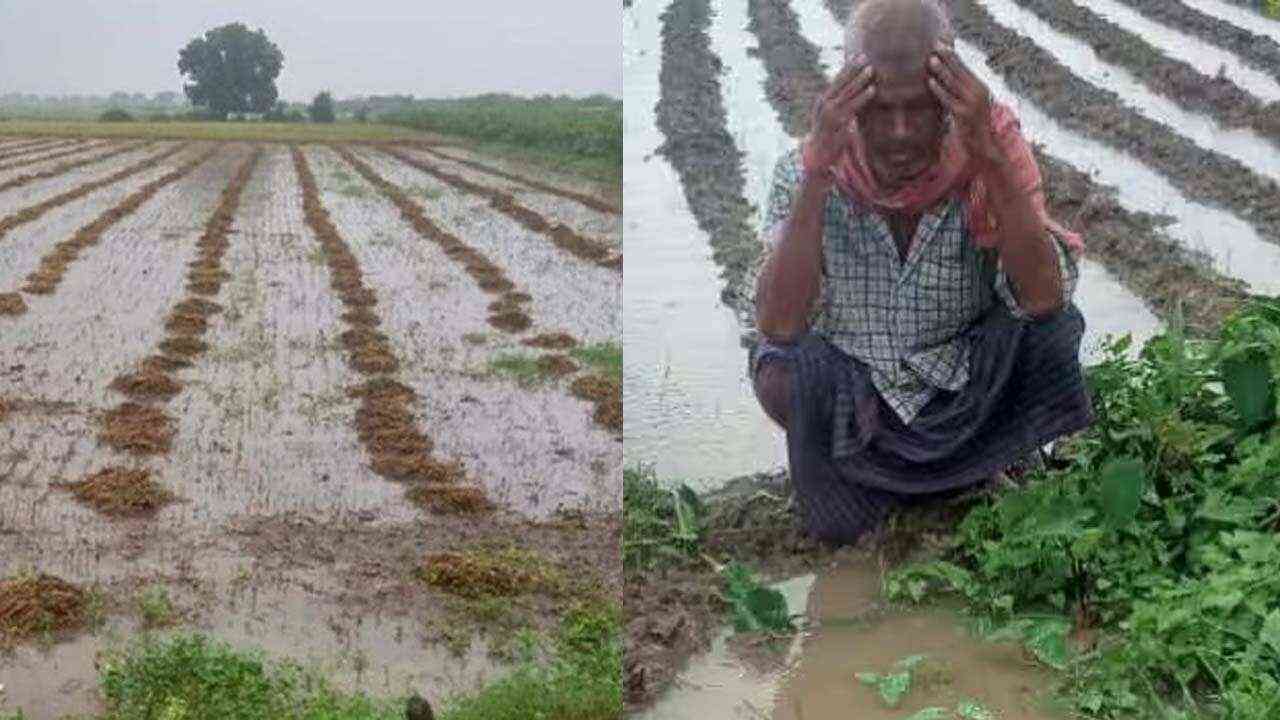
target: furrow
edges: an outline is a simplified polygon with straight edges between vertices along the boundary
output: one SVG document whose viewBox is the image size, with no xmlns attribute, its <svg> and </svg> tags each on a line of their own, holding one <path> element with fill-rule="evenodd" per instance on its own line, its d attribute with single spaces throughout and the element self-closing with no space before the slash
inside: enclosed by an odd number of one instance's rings
<svg viewBox="0 0 1280 720">
<path fill-rule="evenodd" d="M 45 162 L 56 160 L 92 150 L 100 149 L 102 145 L 95 141 L 82 144 L 69 149 L 59 148 L 59 152 L 52 154 L 23 159 L 6 164 L 0 166 L 0 172 L 7 171 Z"/>
<path fill-rule="evenodd" d="M 579 259 L 607 268 L 622 272 L 622 253 L 613 250 L 608 244 L 597 239 L 585 237 L 562 223 L 550 221 L 540 214 L 521 204 L 509 193 L 476 183 L 415 158 L 398 149 L 384 145 L 378 149 L 401 162 L 436 178 L 456 188 L 487 198 L 491 206 L 528 229 L 546 236 L 555 246 Z"/>
<path fill-rule="evenodd" d="M 484 163 L 443 152 L 438 147 L 428 144 L 419 144 L 413 146 L 439 158 L 451 161 L 493 176 L 513 181 L 534 189 L 569 200 L 575 201 L 591 209 L 615 215 L 621 215 L 622 211 L 618 206 L 593 196 L 558 187 L 521 175 L 509 172 Z"/>
<path fill-rule="evenodd" d="M 741 162 L 742 154 L 727 130 L 727 115 L 718 78 L 722 66 L 710 49 L 707 31 L 711 24 L 708 0 L 674 0 L 661 15 L 662 63 L 660 74 L 660 95 L 656 110 L 656 123 L 665 140 L 656 152 L 666 158 L 675 170 L 688 205 L 700 229 L 707 234 L 714 262 L 720 267 L 724 285 L 720 298 L 741 315 L 751 314 L 743 279 L 760 254 L 760 243 L 751 221 L 754 209 L 745 198 L 745 178 Z"/>
<path fill-rule="evenodd" d="M 1073 73 L 1032 40 L 995 23 L 988 12 L 973 0 L 954 0 L 956 33 L 987 53 L 987 65 L 1006 80 L 1011 89 L 1032 100 L 1065 127 L 1136 157 L 1162 174 L 1189 198 L 1226 209 L 1253 224 L 1268 241 L 1280 243 L 1280 184 L 1256 174 L 1237 161 L 1203 149 L 1165 125 L 1148 119 L 1124 105 L 1116 94 L 1095 87 Z"/>
<path fill-rule="evenodd" d="M 532 326 L 532 320 L 526 312 L 531 295 L 516 290 L 503 271 L 486 256 L 457 237 L 445 231 L 428 217 L 421 206 L 408 197 L 403 190 L 387 180 L 346 148 L 334 147 L 335 152 L 398 208 L 403 218 L 424 238 L 440 246 L 451 260 L 461 265 L 486 293 L 500 296 L 489 308 L 489 324 L 507 332 L 520 332 Z M 616 383 L 602 377 L 592 381 L 580 377 L 569 389 L 576 397 L 595 403 L 593 416 L 597 423 L 615 432 L 621 432 L 621 387 Z M 580 340 L 566 333 L 545 334 L 523 341 L 526 346 L 545 349 L 566 349 L 579 346 Z M 571 374 L 579 369 L 567 359 L 544 355 L 539 361 L 548 364 L 547 369 L 557 374 Z"/>
<path fill-rule="evenodd" d="M 152 143 L 146 142 L 127 144 L 104 153 L 86 158 L 64 163 L 48 169 L 15 177 L 0 183 L 0 192 L 6 191 L 27 185 L 34 182 L 59 176 L 77 169 L 109 160 L 116 157 L 146 147 Z"/>
<path fill-rule="evenodd" d="M 92 222 L 82 227 L 69 239 L 56 244 L 53 250 L 42 257 L 38 269 L 26 277 L 26 283 L 20 290 L 28 294 L 49 296 L 55 294 L 69 266 L 77 260 L 83 251 L 98 244 L 104 232 L 122 219 L 132 214 L 164 187 L 178 181 L 217 154 L 218 150 L 214 148 L 150 182 L 101 215 Z M 26 312 L 25 302 L 17 292 L 0 294 L 0 314 L 17 315 Z"/>
<path fill-rule="evenodd" d="M 184 387 L 173 375 L 178 369 L 192 365 L 192 358 L 208 348 L 198 337 L 207 329 L 207 317 L 220 309 L 216 304 L 197 295 L 216 295 L 222 284 L 220 278 L 211 291 L 203 286 L 206 272 L 217 273 L 221 268 L 221 259 L 229 243 L 228 236 L 243 191 L 262 153 L 261 148 L 255 148 L 223 191 L 217 207 L 206 222 L 204 232 L 197 244 L 199 252 L 188 277 L 188 296 L 177 303 L 165 322 L 169 336 L 158 344 L 157 353 L 141 361 L 136 372 L 120 375 L 108 387 L 130 398 L 105 414 L 99 438 L 101 442 L 117 450 L 139 456 L 167 454 L 173 441 L 175 423 L 156 403 L 171 401 Z M 200 160 L 205 160 L 217 153 L 216 148 Z"/>
<path fill-rule="evenodd" d="M 1265 103 L 1224 76 L 1209 76 L 1183 60 L 1168 55 L 1133 31 L 1103 17 L 1093 10 L 1069 0 L 1016 0 L 1016 4 L 1028 10 L 1062 33 L 1080 38 L 1091 46 L 1100 58 L 1126 70 L 1154 92 L 1167 97 L 1189 112 L 1207 115 L 1227 127 L 1246 127 L 1280 148 L 1280 102 Z M 986 9 L 973 16 L 976 24 L 992 23 L 1001 34 L 1013 32 L 999 26 Z M 957 13 L 979 6 L 968 0 L 957 5 Z"/>
<path fill-rule="evenodd" d="M 139 161 L 109 176 L 86 183 L 40 203 L 28 207 L 6 217 L 0 219 L 0 240 L 15 228 L 35 221 L 51 210 L 74 201 L 95 191 L 109 186 L 136 174 L 144 171 L 158 163 L 162 162 L 189 147 L 190 143 L 182 143 Z"/>
<path fill-rule="evenodd" d="M 1280 44 L 1268 37 L 1262 36 L 1189 6 L 1180 0 L 1118 0 L 1154 21 L 1202 39 L 1240 57 L 1245 63 L 1275 78 L 1280 83 Z"/>
<path fill-rule="evenodd" d="M 3 161 L 36 153 L 44 152 L 71 144 L 81 143 L 83 141 L 75 139 L 70 140 L 60 139 L 49 140 L 45 139 L 24 146 L 8 149 L 4 152 L 0 152 L 0 161 Z"/>
<path fill-rule="evenodd" d="M 502 268 L 495 264 L 488 256 L 441 228 L 425 215 L 422 208 L 397 187 L 378 174 L 372 167 L 355 156 L 347 147 L 331 147 L 336 153 L 398 208 L 403 218 L 424 238 L 440 246 L 452 261 L 462 266 L 484 292 L 499 297 L 489 307 L 488 324 L 507 333 L 521 333 L 532 326 L 532 320 L 526 312 L 526 305 L 532 298 L 525 292 L 518 290 Z"/>
<path fill-rule="evenodd" d="M 407 496 L 414 502 L 437 512 L 473 512 L 491 510 L 494 505 L 477 486 L 462 483 L 466 474 L 459 462 L 441 461 L 431 456 L 432 442 L 418 427 L 410 407 L 417 398 L 412 390 L 395 379 L 400 363 L 393 352 L 387 336 L 371 328 L 370 323 L 359 318 L 369 316 L 377 302 L 376 293 L 365 284 L 358 261 L 334 225 L 321 201 L 317 184 L 308 162 L 296 145 L 291 150 L 296 172 L 302 187 L 304 212 L 307 224 L 317 238 L 330 271 L 331 286 L 349 311 L 343 318 L 349 328 L 340 335 L 350 369 L 369 377 L 368 381 L 348 392 L 362 402 L 354 418 L 358 437 L 368 453 L 373 471 L 387 479 L 409 481 Z"/>
</svg>

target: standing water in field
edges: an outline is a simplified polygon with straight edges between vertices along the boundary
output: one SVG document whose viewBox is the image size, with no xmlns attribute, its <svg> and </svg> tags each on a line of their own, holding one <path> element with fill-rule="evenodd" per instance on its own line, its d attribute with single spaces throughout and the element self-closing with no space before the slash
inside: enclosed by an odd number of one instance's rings
<svg viewBox="0 0 1280 720">
<path fill-rule="evenodd" d="M 722 285 L 706 237 L 688 210 L 677 174 L 664 159 L 653 154 L 663 139 L 655 123 L 661 53 L 659 34 L 659 8 L 645 7 L 643 12 L 628 9 L 623 16 L 624 60 L 624 202 L 625 208 L 624 349 L 625 463 L 652 463 L 663 478 L 722 479 L 771 469 L 785 462 L 785 440 L 757 407 L 746 372 L 746 351 L 741 344 L 742 328 L 733 312 L 718 301 Z"/>
</svg>

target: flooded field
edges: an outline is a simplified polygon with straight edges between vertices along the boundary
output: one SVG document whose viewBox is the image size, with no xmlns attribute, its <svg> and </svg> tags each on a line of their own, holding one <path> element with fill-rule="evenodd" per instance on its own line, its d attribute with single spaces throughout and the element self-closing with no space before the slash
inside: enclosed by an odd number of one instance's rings
<svg viewBox="0 0 1280 720">
<path fill-rule="evenodd" d="M 475 620 L 460 599 L 421 580 L 431 554 L 500 552 L 518 537 L 530 556 L 597 588 L 618 588 L 617 515 L 621 505 L 621 216 L 583 183 L 457 149 L 418 144 L 298 145 L 206 142 L 58 141 L 12 138 L 0 146 L 0 258 L 0 579 L 43 575 L 70 583 L 90 597 L 96 619 L 86 631 L 0 645 L 0 712 L 21 708 L 31 720 L 99 710 L 94 654 L 133 637 L 148 619 L 145 598 L 162 596 L 172 630 L 196 630 L 315 666 L 344 688 L 397 696 L 416 691 L 433 701 L 476 688 L 511 662 L 511 634 Z M 535 595 L 512 603 L 506 622 L 541 631 L 554 626 L 564 603 Z"/>
<path fill-rule="evenodd" d="M 1247 48 L 1236 32 L 1196 18 L 1160 21 L 1160 4 L 1129 0 L 1085 4 L 1061 0 L 956 0 L 958 52 L 1000 100 L 1014 108 L 1041 161 L 1052 212 L 1081 230 L 1088 246 L 1076 299 L 1088 323 L 1081 359 L 1090 363 L 1107 335 L 1131 333 L 1139 342 L 1180 316 L 1195 332 L 1208 332 L 1250 293 L 1277 293 L 1280 274 L 1280 132 L 1272 104 L 1280 85 L 1258 60 L 1271 50 Z M 750 312 L 740 275 L 758 242 L 758 209 L 772 163 L 801 136 L 813 98 L 842 62 L 842 25 L 852 4 L 849 0 L 667 0 L 630 6 L 624 14 L 627 72 L 627 240 L 631 258 L 627 282 L 647 264 L 653 269 L 640 297 L 653 329 L 648 340 L 634 342 L 652 364 L 660 348 L 716 341 L 721 350 L 698 358 L 702 384 L 664 385 L 660 395 L 628 375 L 627 462 L 655 462 L 663 479 L 694 477 L 707 490 L 764 467 L 751 453 L 725 454 L 757 437 L 761 417 L 743 375 L 746 352 L 726 341 L 749 328 Z M 961 617 L 949 611 L 886 612 L 879 601 L 879 573 L 849 561 L 823 569 L 797 601 L 810 624 L 801 641 L 762 665 L 757 653 L 736 651 L 728 630 L 704 634 L 710 641 L 660 693 L 635 695 L 636 717 L 767 718 L 806 720 L 847 717 L 900 718 L 925 708 L 974 701 L 1006 718 L 1054 718 L 1048 678 L 1013 647 L 985 644 L 964 633 Z M 938 682 L 890 711 L 853 674 L 884 670 L 917 653 L 939 664 Z M 1188 8 L 1267 38 L 1280 24 L 1218 0 L 1195 0 Z M 688 430 L 672 445 L 646 440 L 643 429 L 668 425 Z M 679 186 L 680 195 L 657 203 L 655 186 L 631 182 L 647 176 Z M 715 415 L 732 382 L 741 418 Z M 692 253 L 663 255 L 663 247 L 695 248 Z M 683 445 L 689 436 L 702 438 L 696 448 Z M 736 332 L 722 325 L 737 316 Z"/>
</svg>

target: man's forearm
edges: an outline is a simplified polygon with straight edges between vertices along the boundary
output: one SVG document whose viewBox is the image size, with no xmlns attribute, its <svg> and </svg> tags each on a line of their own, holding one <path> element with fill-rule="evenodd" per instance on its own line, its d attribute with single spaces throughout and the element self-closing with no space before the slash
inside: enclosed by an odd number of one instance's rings
<svg viewBox="0 0 1280 720">
<path fill-rule="evenodd" d="M 1018 303 L 1033 316 L 1049 315 L 1060 309 L 1063 301 L 1062 282 L 1057 255 L 1031 195 L 1015 186 L 1004 165 L 992 163 L 982 175 L 989 191 L 990 210 L 996 218 L 999 254 L 1002 266 L 1016 288 Z"/>
<path fill-rule="evenodd" d="M 780 235 L 758 278 L 757 295 L 757 326 L 761 333 L 776 342 L 789 342 L 804 332 L 810 307 L 818 291 L 821 273 L 823 223 L 827 195 L 831 187 L 830 178 L 809 176 L 801 184 L 788 219 L 783 225 Z"/>
</svg>

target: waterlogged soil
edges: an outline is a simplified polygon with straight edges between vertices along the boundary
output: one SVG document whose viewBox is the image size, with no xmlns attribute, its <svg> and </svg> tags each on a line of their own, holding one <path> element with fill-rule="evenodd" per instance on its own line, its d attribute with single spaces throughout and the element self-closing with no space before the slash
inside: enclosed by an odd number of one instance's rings
<svg viewBox="0 0 1280 720">
<path fill-rule="evenodd" d="M 1271 75 L 1280 81 L 1280 44 L 1269 37 L 1259 35 L 1220 18 L 1200 11 L 1181 2 L 1171 2 L 1159 0 L 1119 0 L 1159 23 L 1198 37 L 1237 55 L 1252 67 Z"/>
<path fill-rule="evenodd" d="M 656 152 L 667 159 L 675 169 L 689 208 L 702 231 L 708 236 L 714 262 L 720 267 L 724 284 L 720 298 L 744 316 L 751 314 L 744 277 L 758 256 L 760 245 L 751 220 L 755 210 L 747 200 L 740 153 L 727 129 L 726 114 L 718 78 L 723 65 L 710 49 L 707 31 L 711 23 L 709 0 L 673 0 L 662 14 L 660 96 L 656 108 L 656 123 L 665 140 Z"/>
<path fill-rule="evenodd" d="M 487 372 L 489 358 L 510 350 L 543 353 L 518 343 L 525 335 L 564 330 L 591 342 L 619 338 L 617 272 L 591 265 L 573 266 L 541 236 L 512 233 L 486 240 L 507 219 L 482 206 L 459 208 L 459 232 L 538 283 L 532 307 L 537 326 L 508 338 L 486 324 L 488 296 L 373 192 L 354 198 L 319 169 L 321 198 L 378 298 L 370 313 L 402 362 L 398 377 L 421 398 L 409 408 L 439 456 L 457 459 L 498 505 L 489 513 L 456 516 L 419 509 L 405 496 L 408 485 L 375 475 L 352 424 L 361 401 L 347 392 L 367 378 L 346 365 L 341 333 L 347 326 L 319 244 L 303 218 L 302 195 L 288 148 L 266 145 L 231 219 L 211 306 L 183 301 L 191 262 L 215 206 L 254 146 L 231 144 L 112 225 L 70 265 L 53 295 L 27 296 L 28 313 L 0 320 L 0 579 L 29 567 L 99 592 L 106 621 L 94 633 L 54 638 L 50 648 L 28 643 L 0 659 L 1 712 L 20 707 L 34 720 L 96 710 L 94 652 L 138 631 L 140 591 L 157 586 L 168 591 L 177 609 L 175 630 L 203 629 L 234 642 L 317 663 L 347 687 L 399 695 L 416 690 L 436 702 L 502 672 L 519 628 L 550 629 L 572 601 L 617 600 L 620 442 L 591 421 L 592 407 L 555 383 L 529 389 Z M 426 554 L 501 547 L 517 540 L 573 581 L 555 592 L 529 592 L 482 610 L 423 584 L 419 575 Z M 42 254 L 145 184 L 209 148 L 195 145 L 148 170 L 50 211 L 41 221 L 17 227 L 6 237 L 0 287 L 18 286 Z M 167 417 L 168 453 L 136 458 L 98 442 L 103 415 L 128 399 L 111 386 L 141 368 L 166 373 L 169 400 L 160 406 Z M 173 501 L 144 513 L 105 516 L 61 488 L 112 467 L 146 470 Z M 119 170 L 144 155 L 139 152 L 0 195 L 0 214 L 7 214 Z M 166 340 L 166 326 L 190 330 L 205 352 L 184 357 Z M 578 311 L 538 301 L 557 286 L 579 288 Z M 332 151 L 310 146 L 303 151 L 313 168 L 331 169 L 343 163 Z M 521 248 L 536 243 L 558 259 L 520 266 Z"/>
</svg>

